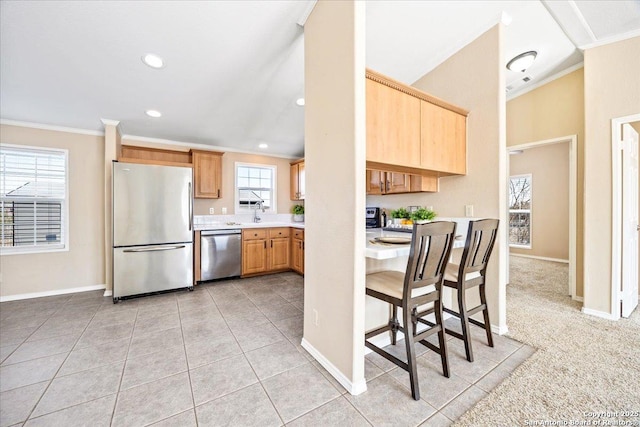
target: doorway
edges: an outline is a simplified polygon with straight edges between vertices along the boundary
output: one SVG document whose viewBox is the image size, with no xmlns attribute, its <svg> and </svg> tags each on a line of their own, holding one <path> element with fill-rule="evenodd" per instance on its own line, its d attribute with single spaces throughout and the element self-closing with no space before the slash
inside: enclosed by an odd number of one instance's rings
<svg viewBox="0 0 640 427">
<path fill-rule="evenodd" d="M 576 257 L 577 250 L 576 246 L 577 222 L 577 135 L 568 136 L 539 141 L 507 147 L 509 154 L 522 153 L 535 148 L 568 145 L 568 205 L 567 209 L 568 225 L 565 221 L 567 229 L 562 230 L 565 236 L 562 243 L 568 243 L 568 250 L 567 255 L 559 257 L 550 256 L 520 255 L 547 260 L 565 262 L 568 254 L 568 285 L 567 293 L 574 300 L 581 302 L 583 298 L 576 294 L 576 270 L 577 266 Z M 526 226 L 527 209 L 530 215 L 535 215 L 536 200 L 531 200 L 529 206 L 525 204 L 515 211 L 508 206 L 505 208 L 509 211 L 518 214 L 517 219 Z M 521 247 L 531 247 L 536 244 L 534 240 L 529 240 L 527 245 L 526 232 L 524 237 L 516 235 Z M 511 176 L 511 165 L 514 161 L 511 154 L 507 160 L 507 169 Z M 516 186 L 527 181 L 521 176 L 515 178 Z M 530 189 L 535 188 L 536 180 L 534 176 L 528 183 Z M 535 224 L 529 224 L 529 238 L 535 238 L 532 234 Z M 511 232 L 507 234 L 507 239 L 514 238 Z M 546 204 L 553 203 L 552 200 L 541 201 Z M 507 240 L 507 247 L 511 247 L 511 240 Z M 565 195 L 567 191 L 567 184 L 565 179 Z M 510 230 L 513 228 L 510 223 Z"/>
<path fill-rule="evenodd" d="M 613 183 L 612 194 L 613 198 L 612 217 L 612 301 L 611 312 L 614 318 L 629 317 L 638 306 L 639 280 L 638 266 L 640 259 L 638 213 L 640 209 L 638 193 L 640 184 L 638 180 L 639 154 L 639 148 L 640 114 L 612 119 L 612 161 Z"/>
</svg>

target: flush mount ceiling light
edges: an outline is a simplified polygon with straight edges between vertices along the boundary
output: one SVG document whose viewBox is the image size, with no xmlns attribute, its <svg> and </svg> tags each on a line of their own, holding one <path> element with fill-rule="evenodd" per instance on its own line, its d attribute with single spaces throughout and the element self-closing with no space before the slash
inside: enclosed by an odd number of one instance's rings
<svg viewBox="0 0 640 427">
<path fill-rule="evenodd" d="M 506 67 L 512 71 L 519 72 L 523 72 L 532 65 L 537 55 L 537 51 L 529 51 L 520 54 L 516 56 L 508 62 Z"/>
<path fill-rule="evenodd" d="M 155 69 L 160 69 L 164 67 L 164 60 L 159 56 L 155 54 L 149 53 L 148 53 L 141 57 L 143 63 L 144 63 L 148 66 Z"/>
<path fill-rule="evenodd" d="M 304 106 L 305 104 L 305 99 L 303 98 L 299 98 L 296 100 L 296 104 L 299 106 Z"/>
<path fill-rule="evenodd" d="M 154 118 L 158 118 L 162 116 L 162 113 L 156 110 L 146 110 L 145 113 L 147 115 L 150 117 Z"/>
<path fill-rule="evenodd" d="M 258 147 L 261 149 L 265 149 L 268 148 L 268 144 L 264 143 L 260 143 Z"/>
</svg>

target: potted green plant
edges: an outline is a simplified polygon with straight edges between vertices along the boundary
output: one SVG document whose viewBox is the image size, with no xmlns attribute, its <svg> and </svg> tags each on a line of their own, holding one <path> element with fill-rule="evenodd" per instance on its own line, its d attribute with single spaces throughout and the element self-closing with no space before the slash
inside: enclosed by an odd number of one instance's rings
<svg viewBox="0 0 640 427">
<path fill-rule="evenodd" d="M 304 222 L 304 205 L 294 205 L 292 208 L 293 217 L 293 221 L 296 222 Z"/>
<path fill-rule="evenodd" d="M 402 207 L 399 208 L 395 210 L 391 210 L 390 214 L 393 220 L 394 224 L 399 225 L 405 220 L 410 218 L 410 215 L 406 208 Z"/>
<path fill-rule="evenodd" d="M 419 224 L 429 222 L 433 220 L 436 216 L 436 213 L 432 210 L 421 207 L 411 213 L 411 218 L 414 222 Z"/>
</svg>

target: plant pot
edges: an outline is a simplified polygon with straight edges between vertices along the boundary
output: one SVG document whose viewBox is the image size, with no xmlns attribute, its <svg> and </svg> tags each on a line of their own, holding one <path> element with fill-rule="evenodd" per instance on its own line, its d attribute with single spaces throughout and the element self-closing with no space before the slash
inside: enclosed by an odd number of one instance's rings
<svg viewBox="0 0 640 427">
<path fill-rule="evenodd" d="M 402 218 L 393 218 L 392 220 L 394 225 L 401 225 L 403 220 Z"/>
<path fill-rule="evenodd" d="M 414 223 L 417 224 L 425 224 L 431 222 L 431 220 L 414 220 Z"/>
<path fill-rule="evenodd" d="M 293 222 L 304 222 L 304 214 L 293 214 Z"/>
</svg>

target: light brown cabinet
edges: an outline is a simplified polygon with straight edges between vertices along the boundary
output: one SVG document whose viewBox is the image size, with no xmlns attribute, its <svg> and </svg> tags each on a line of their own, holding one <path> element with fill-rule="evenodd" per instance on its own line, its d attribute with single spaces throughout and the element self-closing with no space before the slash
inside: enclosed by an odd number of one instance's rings
<svg viewBox="0 0 640 427">
<path fill-rule="evenodd" d="M 467 111 L 402 83 L 370 70 L 366 70 L 367 168 L 372 169 L 398 172 L 426 177 L 427 188 L 438 188 L 433 185 L 433 180 L 441 176 L 460 174 L 466 174 L 466 121 Z M 424 187 L 426 183 L 422 182 L 413 188 Z M 397 190 L 403 192 L 401 185 Z"/>
<path fill-rule="evenodd" d="M 386 172 L 367 169 L 366 174 L 366 187 L 367 195 L 375 195 L 396 194 L 416 192 L 434 192 L 438 190 L 438 183 L 436 175 L 426 176 L 415 175 L 395 172 Z"/>
<path fill-rule="evenodd" d="M 273 228 L 269 229 L 268 262 L 269 271 L 282 270 L 290 268 L 290 248 L 289 227 L 283 227 L 281 228 Z"/>
<path fill-rule="evenodd" d="M 367 143 L 367 161 L 395 164 L 419 168 L 420 164 L 420 100 L 414 97 L 371 79 L 366 79 L 366 121 Z"/>
<path fill-rule="evenodd" d="M 280 227 L 278 228 L 246 229 L 242 230 L 242 275 L 244 276 L 286 270 L 290 268 L 290 232 L 288 227 Z"/>
<path fill-rule="evenodd" d="M 291 240 L 291 268 L 295 271 L 301 274 L 304 274 L 304 255 L 305 251 L 304 242 L 304 230 L 298 229 L 293 229 L 293 234 Z"/>
<path fill-rule="evenodd" d="M 242 275 L 251 275 L 261 273 L 268 271 L 268 261 L 267 238 L 268 233 L 266 229 L 244 229 L 242 232 Z"/>
<path fill-rule="evenodd" d="M 222 197 L 221 193 L 222 181 L 222 156 L 224 153 L 208 151 L 191 150 L 194 170 L 194 198 L 211 198 L 213 199 Z"/>
<path fill-rule="evenodd" d="M 295 201 L 300 200 L 304 200 L 305 196 L 305 166 L 304 159 L 302 159 L 297 161 L 290 164 L 290 199 Z"/>
<path fill-rule="evenodd" d="M 466 174 L 466 117 L 460 114 L 437 106 L 421 100 L 421 166 L 426 169 L 435 170 L 450 174 Z"/>
</svg>

